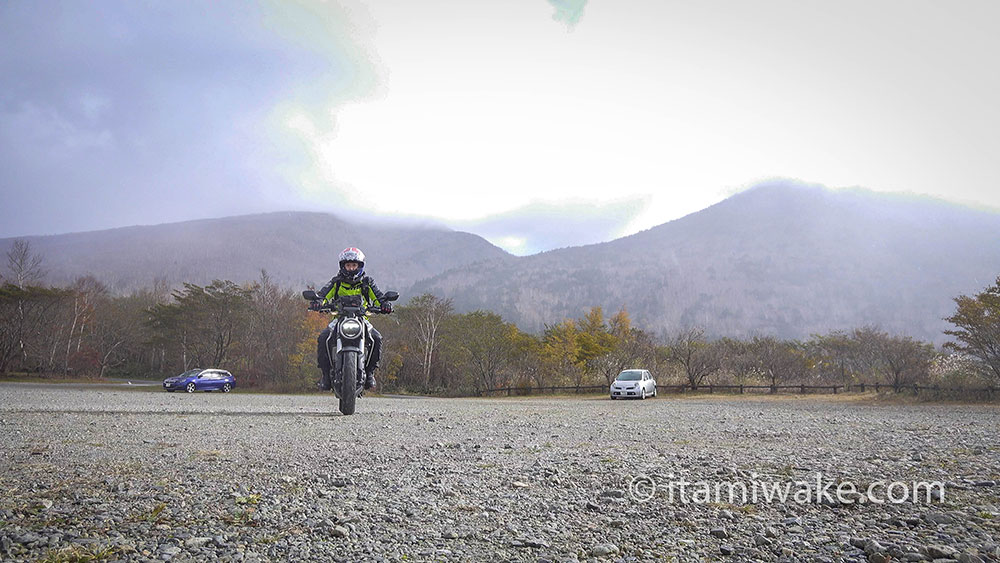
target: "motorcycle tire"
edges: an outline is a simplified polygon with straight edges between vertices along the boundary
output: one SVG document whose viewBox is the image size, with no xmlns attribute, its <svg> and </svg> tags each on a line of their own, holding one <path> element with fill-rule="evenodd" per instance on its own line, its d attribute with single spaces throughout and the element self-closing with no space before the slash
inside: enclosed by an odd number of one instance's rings
<svg viewBox="0 0 1000 563">
<path fill-rule="evenodd" d="M 348 351 L 343 353 L 341 366 L 342 366 L 341 384 L 339 408 L 340 412 L 345 415 L 351 415 L 355 414 L 357 394 L 357 371 L 358 365 L 357 352 Z"/>
</svg>

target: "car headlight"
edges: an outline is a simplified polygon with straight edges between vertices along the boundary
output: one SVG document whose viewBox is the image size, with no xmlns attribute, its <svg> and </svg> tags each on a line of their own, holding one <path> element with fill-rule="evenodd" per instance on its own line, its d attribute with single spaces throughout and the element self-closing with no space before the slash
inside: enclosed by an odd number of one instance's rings
<svg viewBox="0 0 1000 563">
<path fill-rule="evenodd" d="M 354 339 L 360 336 L 362 330 L 362 326 L 361 322 L 355 319 L 347 319 L 340 323 L 339 329 L 341 336 L 347 339 Z"/>
</svg>

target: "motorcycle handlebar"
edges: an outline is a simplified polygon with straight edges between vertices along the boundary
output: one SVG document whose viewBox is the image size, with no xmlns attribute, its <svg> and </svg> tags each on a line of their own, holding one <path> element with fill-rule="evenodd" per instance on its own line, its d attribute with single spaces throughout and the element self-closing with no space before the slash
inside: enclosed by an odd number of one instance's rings
<svg viewBox="0 0 1000 563">
<path fill-rule="evenodd" d="M 332 305 L 318 306 L 314 307 L 313 305 L 317 302 L 312 302 L 309 307 L 309 310 L 324 313 L 336 312 L 336 307 Z M 370 314 L 390 314 L 388 313 L 384 313 L 378 308 L 363 308 L 361 313 L 365 315 Z"/>
</svg>

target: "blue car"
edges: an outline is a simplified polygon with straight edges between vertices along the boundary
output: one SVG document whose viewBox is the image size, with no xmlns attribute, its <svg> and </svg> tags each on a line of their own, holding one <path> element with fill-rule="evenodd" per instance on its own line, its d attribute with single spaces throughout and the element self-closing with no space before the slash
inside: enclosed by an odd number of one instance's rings
<svg viewBox="0 0 1000 563">
<path fill-rule="evenodd" d="M 165 379 L 163 383 L 164 389 L 169 392 L 181 390 L 191 393 L 198 391 L 210 391 L 219 390 L 225 393 L 230 392 L 235 386 L 235 378 L 229 371 L 217 369 L 203 369 L 197 368 L 185 372 L 177 376 Z"/>
</svg>

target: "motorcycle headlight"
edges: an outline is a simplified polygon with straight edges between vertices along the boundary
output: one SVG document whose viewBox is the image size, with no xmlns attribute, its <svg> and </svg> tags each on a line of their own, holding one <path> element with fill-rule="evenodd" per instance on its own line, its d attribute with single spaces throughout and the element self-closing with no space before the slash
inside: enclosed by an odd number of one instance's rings
<svg viewBox="0 0 1000 563">
<path fill-rule="evenodd" d="M 340 323 L 339 329 L 341 336 L 347 339 L 354 339 L 359 337 L 362 331 L 362 326 L 361 322 L 355 319 L 347 319 Z"/>
</svg>

